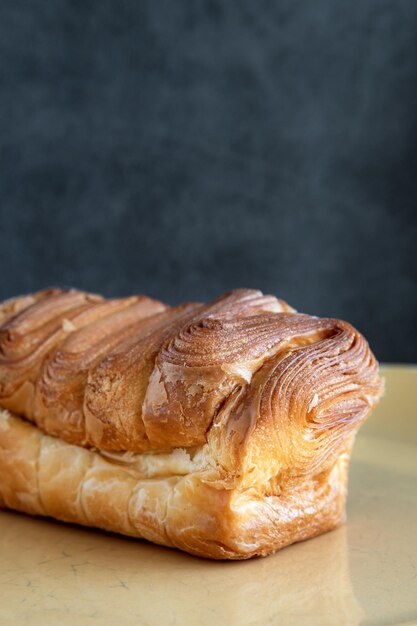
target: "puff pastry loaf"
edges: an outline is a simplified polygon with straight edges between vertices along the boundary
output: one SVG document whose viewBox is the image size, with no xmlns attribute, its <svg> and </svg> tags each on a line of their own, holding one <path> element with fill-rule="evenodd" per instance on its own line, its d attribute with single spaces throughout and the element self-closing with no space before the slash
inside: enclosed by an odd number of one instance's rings
<svg viewBox="0 0 417 626">
<path fill-rule="evenodd" d="M 344 521 L 348 463 L 355 433 L 382 393 L 378 365 L 364 338 L 347 322 L 298 314 L 283 301 L 254 290 L 235 290 L 208 304 L 187 304 L 172 308 L 142 295 L 110 300 L 76 290 L 51 289 L 5 302 L 0 309 L 0 505 L 24 512 L 106 529 L 217 559 L 242 559 L 271 553 L 287 545 L 319 534 L 340 525 Z"/>
</svg>

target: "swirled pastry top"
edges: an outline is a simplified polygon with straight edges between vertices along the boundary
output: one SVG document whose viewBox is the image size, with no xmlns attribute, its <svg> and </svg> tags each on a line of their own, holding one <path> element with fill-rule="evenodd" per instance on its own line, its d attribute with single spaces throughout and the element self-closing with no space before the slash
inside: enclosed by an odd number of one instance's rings
<svg viewBox="0 0 417 626">
<path fill-rule="evenodd" d="M 299 314 L 283 301 L 254 290 L 241 289 L 230 292 L 208 304 L 191 303 L 172 308 L 142 295 L 112 300 L 75 290 L 51 289 L 3 303 L 0 313 L 0 405 L 36 423 L 40 429 L 71 443 L 104 451 L 141 453 L 182 447 L 195 451 L 207 447 L 211 461 L 229 477 L 261 474 L 268 477 L 286 476 L 287 480 L 329 467 L 380 396 L 381 386 L 377 364 L 364 338 L 347 322 Z"/>
</svg>

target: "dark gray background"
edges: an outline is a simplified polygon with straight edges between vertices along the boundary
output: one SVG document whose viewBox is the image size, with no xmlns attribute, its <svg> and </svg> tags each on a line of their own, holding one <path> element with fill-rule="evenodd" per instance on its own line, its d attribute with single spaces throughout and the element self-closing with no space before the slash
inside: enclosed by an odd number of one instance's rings
<svg viewBox="0 0 417 626">
<path fill-rule="evenodd" d="M 378 358 L 394 361 L 417 361 L 417 282 L 417 0 L 312 1 L 136 0 L 2 0 L 0 4 L 0 122 L 1 298 L 52 285 L 72 285 L 110 295 L 144 292 L 169 302 L 211 298 L 234 286 L 256 287 L 284 298 L 301 311 L 345 318 L 366 334 Z"/>
</svg>

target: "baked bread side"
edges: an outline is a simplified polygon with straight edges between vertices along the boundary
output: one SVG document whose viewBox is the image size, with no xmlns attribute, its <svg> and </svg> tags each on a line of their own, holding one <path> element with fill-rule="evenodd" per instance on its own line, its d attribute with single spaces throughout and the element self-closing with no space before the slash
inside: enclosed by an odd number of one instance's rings
<svg viewBox="0 0 417 626">
<path fill-rule="evenodd" d="M 4 506 L 123 533 L 213 558 L 243 558 L 268 554 L 286 545 L 334 528 L 344 520 L 348 463 L 355 432 L 379 398 L 382 389 L 377 364 L 364 338 L 346 322 L 300 315 L 283 302 L 251 290 L 237 290 L 207 305 L 191 304 L 172 309 L 149 299 L 135 298 L 107 302 L 80 292 L 48 293 L 6 318 L 0 331 L 0 405 L 16 414 L 3 411 L 0 421 L 0 493 Z"/>
<path fill-rule="evenodd" d="M 219 484 L 219 477 L 206 458 L 191 458 L 184 449 L 147 458 L 142 454 L 125 459 L 112 459 L 98 452 L 77 446 L 47 435 L 26 421 L 3 411 L 0 415 L 0 496 L 3 506 L 34 515 L 46 515 L 60 520 L 101 528 L 184 550 L 192 554 L 217 559 L 243 559 L 258 555 L 266 555 L 294 542 L 309 538 L 338 526 L 344 519 L 348 454 L 342 454 L 328 473 L 306 480 L 279 494 L 276 490 L 250 489 Z"/>
</svg>

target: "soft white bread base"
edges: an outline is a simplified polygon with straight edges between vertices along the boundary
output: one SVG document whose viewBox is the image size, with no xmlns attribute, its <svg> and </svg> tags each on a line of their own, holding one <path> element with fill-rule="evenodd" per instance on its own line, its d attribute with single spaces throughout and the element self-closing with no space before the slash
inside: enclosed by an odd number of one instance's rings
<svg viewBox="0 0 417 626">
<path fill-rule="evenodd" d="M 196 555 L 219 559 L 242 559 L 257 555 L 267 555 L 289 544 L 315 536 L 338 526 L 344 521 L 349 450 L 341 454 L 330 471 L 307 479 L 287 492 L 271 495 L 255 486 L 244 489 L 226 488 L 213 479 L 213 474 L 200 449 L 192 458 L 182 449 L 162 454 L 105 457 L 102 453 L 77 446 L 45 434 L 34 425 L 4 410 L 0 414 L 0 505 L 34 515 L 50 516 L 64 521 L 96 527 L 182 549 Z"/>
</svg>

